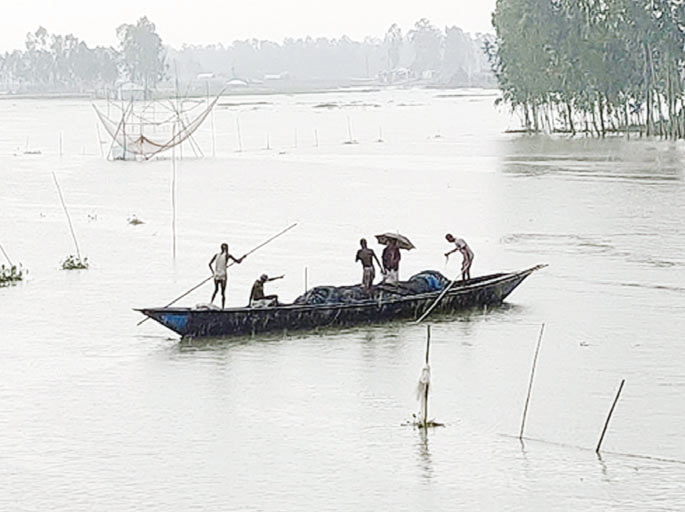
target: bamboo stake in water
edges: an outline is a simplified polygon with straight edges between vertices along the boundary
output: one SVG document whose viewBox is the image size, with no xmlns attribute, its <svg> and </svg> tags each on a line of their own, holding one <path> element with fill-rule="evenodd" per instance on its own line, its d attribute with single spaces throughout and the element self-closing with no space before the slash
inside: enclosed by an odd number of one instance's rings
<svg viewBox="0 0 685 512">
<path fill-rule="evenodd" d="M 545 325 L 544 322 L 541 326 L 540 332 L 533 361 L 529 383 L 526 400 L 525 402 L 522 420 L 519 437 L 522 440 L 524 431 L 530 397 L 532 389 L 533 380 L 539 351 Z"/>
<path fill-rule="evenodd" d="M 100 155 L 102 158 L 104 156 L 103 147 L 103 142 L 101 136 L 99 125 L 99 122 L 96 126 L 98 140 L 98 144 Z"/>
<path fill-rule="evenodd" d="M 10 266 L 10 267 L 14 266 L 11 260 L 8 255 L 5 251 L 1 244 L 0 245 L 0 249 L 7 260 Z"/>
<path fill-rule="evenodd" d="M 62 205 L 67 218 L 69 227 L 72 235 L 76 250 L 78 259 L 81 260 L 80 252 L 78 244 L 71 220 L 64 200 L 62 194 L 56 175 L 53 171 L 52 174 L 59 196 Z"/>
<path fill-rule="evenodd" d="M 172 148 L 172 171 L 171 192 L 172 214 L 172 254 L 174 261 L 176 258 L 176 160 L 175 145 Z M 173 131 L 173 137 L 175 140 L 176 134 L 176 125 L 175 122 L 172 129 Z"/>
<path fill-rule="evenodd" d="M 237 118 L 236 116 L 237 135 L 239 147 L 239 152 L 242 152 L 242 142 L 240 124 L 238 116 Z"/>
<path fill-rule="evenodd" d="M 428 428 L 427 427 L 428 417 L 428 396 L 430 384 L 425 386 L 424 397 L 424 410 L 423 415 L 424 429 Z M 430 338 L 430 325 L 427 325 L 427 336 L 426 353 L 425 362 L 427 368 L 429 365 L 429 360 Z"/>
<path fill-rule="evenodd" d="M 600 448 L 602 443 L 610 421 L 612 415 L 620 395 L 626 379 L 622 379 L 618 391 L 614 400 L 611 407 L 607 417 L 599 440 L 595 452 L 599 454 Z"/>
<path fill-rule="evenodd" d="M 304 292 L 306 293 L 308 289 L 308 269 L 305 265 L 304 272 Z"/>
</svg>

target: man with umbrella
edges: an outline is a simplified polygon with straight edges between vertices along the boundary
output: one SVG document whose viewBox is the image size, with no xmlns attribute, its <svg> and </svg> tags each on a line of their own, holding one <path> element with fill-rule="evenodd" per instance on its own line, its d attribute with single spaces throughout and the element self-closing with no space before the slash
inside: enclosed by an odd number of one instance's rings
<svg viewBox="0 0 685 512">
<path fill-rule="evenodd" d="M 376 235 L 378 242 L 387 246 L 382 252 L 382 259 L 385 276 L 384 282 L 391 284 L 396 284 L 399 280 L 399 264 L 401 257 L 400 248 L 409 250 L 415 247 L 406 237 L 399 234 L 386 233 L 381 235 Z"/>
</svg>

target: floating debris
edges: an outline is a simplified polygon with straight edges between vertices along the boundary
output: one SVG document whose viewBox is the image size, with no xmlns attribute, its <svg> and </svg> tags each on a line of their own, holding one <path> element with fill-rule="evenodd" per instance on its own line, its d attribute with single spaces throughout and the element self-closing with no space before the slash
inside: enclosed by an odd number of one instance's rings
<svg viewBox="0 0 685 512">
<path fill-rule="evenodd" d="M 73 255 L 69 255 L 62 263 L 62 269 L 64 270 L 85 269 L 89 268 L 88 258 L 86 257 L 82 259 L 80 257 Z"/>
<path fill-rule="evenodd" d="M 132 214 L 127 220 L 128 224 L 133 225 L 137 225 L 144 224 L 144 222 L 138 218 L 135 214 Z"/>
<path fill-rule="evenodd" d="M 20 263 L 18 267 L 16 265 L 12 265 L 6 266 L 3 263 L 0 267 L 0 286 L 4 286 L 11 285 L 23 280 L 25 275 L 28 274 L 28 269 L 24 269 Z"/>
</svg>

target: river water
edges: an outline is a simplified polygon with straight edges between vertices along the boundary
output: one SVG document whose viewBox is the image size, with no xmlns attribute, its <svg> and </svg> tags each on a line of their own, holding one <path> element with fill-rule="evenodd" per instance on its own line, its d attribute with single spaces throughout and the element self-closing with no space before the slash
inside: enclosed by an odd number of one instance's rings
<svg viewBox="0 0 685 512">
<path fill-rule="evenodd" d="M 12 259 L 30 269 L 26 282 L 0 290 L 0 510 L 356 510 L 685 510 L 685 343 L 685 215 L 684 146 L 680 143 L 646 140 L 535 137 L 505 133 L 518 125 L 508 112 L 494 108 L 494 96 L 484 91 L 443 92 L 400 89 L 225 98 L 194 137 L 205 158 L 185 145 L 174 166 L 169 158 L 140 163 L 107 161 L 92 105 L 82 100 L 0 100 L 0 242 Z M 430 416 L 447 426 L 424 433 L 406 424 L 418 408 L 414 393 L 425 355 L 426 326 L 397 323 L 351 329 L 187 342 L 152 321 L 136 326 L 141 317 L 133 308 L 165 304 L 208 276 L 207 262 L 225 240 L 239 256 L 295 221 L 298 226 L 230 269 L 228 305 L 245 305 L 252 282 L 262 273 L 287 276 L 266 286 L 288 302 L 310 285 L 358 283 L 362 271 L 354 261 L 359 238 L 394 230 L 409 236 L 418 249 L 403 253 L 401 276 L 432 268 L 455 277 L 460 258 L 444 261 L 446 231 L 466 239 L 475 252 L 474 275 L 549 264 L 528 278 L 500 308 L 432 319 Z M 59 263 L 75 250 L 52 176 L 56 172 L 89 270 L 61 271 Z M 518 437 L 535 345 L 545 323 L 523 442 Z M 621 379 L 626 381 L 598 457 L 594 450 Z M 181 301 L 186 306 L 210 301 L 210 283 Z M 172 181 L 175 175 L 176 257 L 172 233 Z M 145 223 L 135 226 L 126 221 L 133 213 Z"/>
</svg>

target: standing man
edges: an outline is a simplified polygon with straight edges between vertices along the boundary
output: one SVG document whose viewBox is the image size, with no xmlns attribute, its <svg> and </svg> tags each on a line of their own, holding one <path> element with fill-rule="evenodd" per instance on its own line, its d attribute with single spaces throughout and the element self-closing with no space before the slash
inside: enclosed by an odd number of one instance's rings
<svg viewBox="0 0 685 512">
<path fill-rule="evenodd" d="M 228 253 L 228 243 L 221 243 L 221 252 L 214 255 L 210 261 L 209 264 L 210 271 L 213 272 L 215 288 L 211 298 L 211 302 L 212 304 L 219 289 L 221 289 L 222 305 L 223 310 L 225 307 L 225 292 L 227 284 L 227 268 L 229 258 L 239 264 L 243 261 L 244 256 L 237 259 Z M 214 262 L 214 267 L 211 266 Z"/>
<path fill-rule="evenodd" d="M 380 270 L 382 267 L 374 251 L 367 247 L 367 242 L 363 237 L 360 241 L 361 249 L 357 250 L 355 261 L 361 261 L 363 269 L 363 274 L 362 287 L 367 290 L 371 289 L 375 275 L 374 259 Z"/>
<path fill-rule="evenodd" d="M 455 244 L 455 248 L 445 253 L 446 258 L 448 259 L 450 254 L 458 251 L 463 255 L 462 268 L 462 280 L 470 279 L 470 269 L 474 258 L 474 254 L 466 242 L 460 238 L 456 238 L 451 234 L 447 233 L 445 237 L 448 242 Z"/>
<path fill-rule="evenodd" d="M 391 284 L 396 284 L 399 280 L 399 263 L 401 258 L 400 251 L 397 241 L 395 239 L 391 239 L 382 254 L 383 267 L 385 271 L 386 275 L 385 281 Z"/>
</svg>

